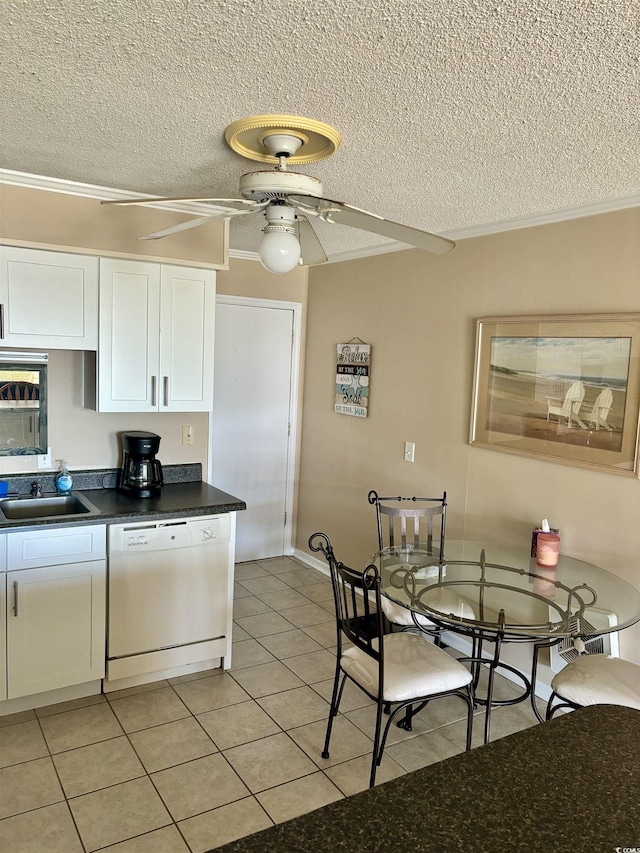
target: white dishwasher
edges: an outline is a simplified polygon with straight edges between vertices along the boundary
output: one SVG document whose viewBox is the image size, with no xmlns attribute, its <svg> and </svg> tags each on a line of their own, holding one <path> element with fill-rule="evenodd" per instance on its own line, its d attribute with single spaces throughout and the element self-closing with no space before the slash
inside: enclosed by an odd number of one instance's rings
<svg viewBox="0 0 640 853">
<path fill-rule="evenodd" d="M 222 657 L 226 668 L 230 663 L 233 579 L 232 525 L 236 515 L 227 513 L 215 516 L 110 525 L 108 537 L 108 612 L 106 689 L 117 689 L 116 681 L 173 669 Z"/>
</svg>

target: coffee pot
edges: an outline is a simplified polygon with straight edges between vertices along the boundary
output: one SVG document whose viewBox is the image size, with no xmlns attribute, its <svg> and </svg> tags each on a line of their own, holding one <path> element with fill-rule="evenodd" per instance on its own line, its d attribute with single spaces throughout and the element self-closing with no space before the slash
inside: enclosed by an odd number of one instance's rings
<svg viewBox="0 0 640 853">
<path fill-rule="evenodd" d="M 118 491 L 127 495 L 140 498 L 155 497 L 160 495 L 163 483 L 162 467 L 160 461 L 156 457 L 160 442 L 160 436 L 153 433 L 140 431 L 135 431 L 121 434 L 123 461 L 118 482 Z"/>
</svg>

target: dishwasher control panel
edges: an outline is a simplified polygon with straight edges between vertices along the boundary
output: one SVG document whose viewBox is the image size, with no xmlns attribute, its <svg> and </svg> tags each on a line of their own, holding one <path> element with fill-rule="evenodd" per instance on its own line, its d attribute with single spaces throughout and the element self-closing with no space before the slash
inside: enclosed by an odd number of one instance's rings
<svg viewBox="0 0 640 853">
<path fill-rule="evenodd" d="M 218 516 L 184 519 L 170 519 L 153 522 L 111 525 L 109 529 L 109 552 L 141 552 L 212 544 L 228 543 L 230 534 L 230 518 L 228 514 Z"/>
</svg>

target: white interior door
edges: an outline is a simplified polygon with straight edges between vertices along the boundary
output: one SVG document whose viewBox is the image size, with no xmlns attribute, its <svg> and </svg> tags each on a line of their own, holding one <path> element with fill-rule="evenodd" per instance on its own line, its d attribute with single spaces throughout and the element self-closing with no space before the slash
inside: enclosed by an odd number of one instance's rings
<svg viewBox="0 0 640 853">
<path fill-rule="evenodd" d="M 210 433 L 210 483 L 246 501 L 247 510 L 237 513 L 236 562 L 283 555 L 290 550 L 294 420 L 293 410 L 297 372 L 293 344 L 297 321 L 296 312 L 291 304 L 258 300 L 246 300 L 218 297 L 216 308 L 213 412 Z"/>
</svg>

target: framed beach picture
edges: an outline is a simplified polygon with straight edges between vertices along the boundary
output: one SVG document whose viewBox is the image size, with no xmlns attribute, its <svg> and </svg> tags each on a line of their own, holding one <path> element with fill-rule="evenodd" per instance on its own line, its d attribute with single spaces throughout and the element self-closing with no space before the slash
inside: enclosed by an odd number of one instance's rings
<svg viewBox="0 0 640 853">
<path fill-rule="evenodd" d="M 625 475 L 638 475 L 638 452 L 640 409 L 640 314 L 618 314 L 479 318 L 476 327 L 476 353 L 473 388 L 470 444 Z"/>
</svg>

